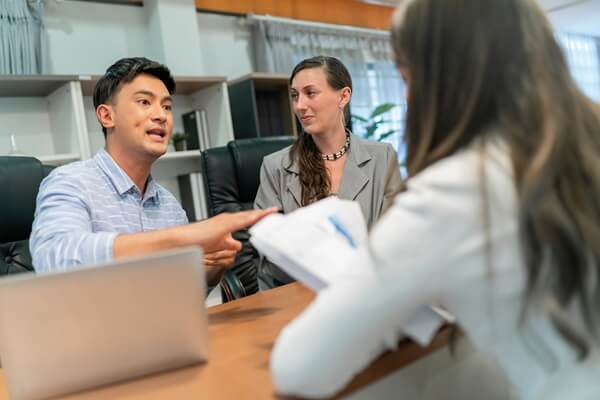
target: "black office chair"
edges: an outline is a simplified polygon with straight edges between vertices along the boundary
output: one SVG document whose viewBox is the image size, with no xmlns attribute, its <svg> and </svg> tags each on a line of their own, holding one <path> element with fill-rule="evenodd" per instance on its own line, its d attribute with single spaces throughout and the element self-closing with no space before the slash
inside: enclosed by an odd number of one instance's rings
<svg viewBox="0 0 600 400">
<path fill-rule="evenodd" d="M 264 156 L 272 153 L 292 144 L 295 138 L 288 136 L 245 139 L 231 141 L 225 146 L 207 150 L 202 153 L 202 168 L 204 179 L 208 212 L 210 216 L 216 215 L 223 212 L 235 212 L 253 209 L 253 205 L 260 182 L 260 169 Z M 248 242 L 249 235 L 246 229 L 232 235 L 238 240 L 242 242 L 242 249 L 237 255 L 234 266 L 226 273 L 221 284 L 223 303 L 258 292 L 258 255 L 255 249 Z"/>
<path fill-rule="evenodd" d="M 42 179 L 50 172 L 53 167 L 42 165 L 40 161 L 31 157 L 0 156 L 0 185 L 3 194 L 0 203 L 0 276 L 22 272 L 33 271 L 33 267 L 29 247 L 29 238 L 34 217 L 36 198 Z"/>
</svg>

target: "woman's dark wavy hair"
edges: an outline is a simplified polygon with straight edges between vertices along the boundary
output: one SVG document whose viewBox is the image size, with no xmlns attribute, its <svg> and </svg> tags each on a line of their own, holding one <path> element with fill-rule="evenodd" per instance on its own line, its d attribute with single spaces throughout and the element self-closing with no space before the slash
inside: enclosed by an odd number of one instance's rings
<svg viewBox="0 0 600 400">
<path fill-rule="evenodd" d="M 600 263 L 600 108 L 580 91 L 570 74 L 564 56 L 542 11 L 534 0 L 412 0 L 400 5 L 392 24 L 392 39 L 397 65 L 409 73 L 409 95 L 406 127 L 407 165 L 410 178 L 434 163 L 470 145 L 477 137 L 485 141 L 487 133 L 500 136 L 509 147 L 518 199 L 520 232 L 527 277 L 527 283 L 522 318 L 534 304 L 543 306 L 560 334 L 584 357 L 598 336 L 597 328 L 600 305 L 598 278 Z M 576 305 L 584 320 L 586 332 L 578 331 L 566 318 L 568 306 Z"/>
<path fill-rule="evenodd" d="M 320 152 L 313 140 L 311 135 L 303 131 L 290 149 L 290 157 L 291 163 L 296 163 L 299 167 L 299 178 L 302 190 L 302 205 L 304 206 L 328 196 L 330 192 L 331 185 L 324 162 L 320 156 Z M 352 82 L 351 77 L 348 71 L 341 61 L 333 57 L 321 56 L 316 56 L 302 61 L 294 67 L 289 81 L 291 86 L 294 77 L 301 71 L 307 69 L 318 68 L 322 68 L 325 72 L 328 84 L 335 90 L 340 90 L 346 87 L 352 89 Z M 344 110 L 344 114 L 346 121 L 349 117 L 349 102 Z"/>
</svg>

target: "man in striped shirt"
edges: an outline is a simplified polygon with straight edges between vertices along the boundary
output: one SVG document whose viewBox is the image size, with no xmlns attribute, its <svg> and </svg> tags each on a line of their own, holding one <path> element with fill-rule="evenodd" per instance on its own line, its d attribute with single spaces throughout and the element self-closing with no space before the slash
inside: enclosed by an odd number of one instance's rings
<svg viewBox="0 0 600 400">
<path fill-rule="evenodd" d="M 144 58 L 126 58 L 118 61 L 109 68 L 94 88 L 94 107 L 105 136 L 106 146 L 91 159 L 56 168 L 41 184 L 37 200 L 36 213 L 30 240 L 30 247 L 35 271 L 64 271 L 78 266 L 102 263 L 118 258 L 191 245 L 200 245 L 204 250 L 208 285 L 215 285 L 221 278 L 225 268 L 231 265 L 241 244 L 232 238 L 231 233 L 251 225 L 274 210 L 256 211 L 220 215 L 203 221 L 189 224 L 184 211 L 173 195 L 155 181 L 150 173 L 153 162 L 166 152 L 173 126 L 171 107 L 175 84 L 168 67 Z"/>
</svg>

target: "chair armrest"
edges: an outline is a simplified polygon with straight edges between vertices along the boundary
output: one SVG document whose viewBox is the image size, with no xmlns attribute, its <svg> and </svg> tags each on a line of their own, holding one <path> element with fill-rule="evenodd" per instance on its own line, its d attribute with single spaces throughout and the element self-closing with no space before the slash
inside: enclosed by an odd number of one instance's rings
<svg viewBox="0 0 600 400">
<path fill-rule="evenodd" d="M 227 270 L 221 282 L 222 295 L 222 299 L 223 303 L 238 299 L 246 296 L 246 291 L 242 283 L 235 273 L 231 270 Z"/>
</svg>

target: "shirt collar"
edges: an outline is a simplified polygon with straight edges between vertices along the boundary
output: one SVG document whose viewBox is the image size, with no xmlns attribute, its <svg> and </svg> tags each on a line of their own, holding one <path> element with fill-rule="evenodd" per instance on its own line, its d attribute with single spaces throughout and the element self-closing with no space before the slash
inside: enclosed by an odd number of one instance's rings
<svg viewBox="0 0 600 400">
<path fill-rule="evenodd" d="M 118 194 L 122 196 L 130 192 L 135 192 L 139 193 L 139 190 L 133 181 L 127 174 L 114 160 L 106 150 L 103 148 L 98 151 L 94 157 L 94 160 L 98 166 L 105 174 L 115 189 Z M 151 199 L 157 204 L 159 200 L 157 186 L 152 176 L 150 175 L 147 182 L 143 200 L 144 202 Z"/>
</svg>

